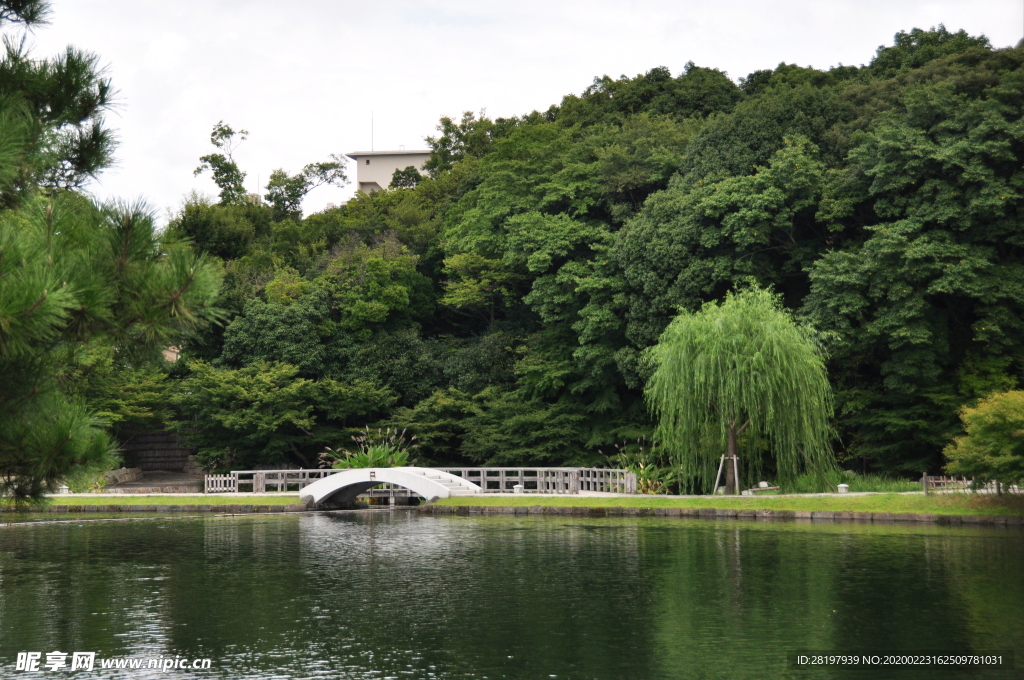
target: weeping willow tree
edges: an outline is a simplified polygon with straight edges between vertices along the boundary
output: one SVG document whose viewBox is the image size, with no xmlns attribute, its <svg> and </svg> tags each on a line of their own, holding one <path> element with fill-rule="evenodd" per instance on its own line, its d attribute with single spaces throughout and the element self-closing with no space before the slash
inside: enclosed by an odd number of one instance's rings
<svg viewBox="0 0 1024 680">
<path fill-rule="evenodd" d="M 791 479 L 805 469 L 821 475 L 835 465 L 830 446 L 832 397 L 820 347 L 807 328 L 801 327 L 782 307 L 777 297 L 767 290 L 756 288 L 728 294 L 723 304 L 707 303 L 698 313 L 683 313 L 671 322 L 650 354 L 657 367 L 647 386 L 646 398 L 659 420 L 657 435 L 674 457 L 684 489 L 711 492 L 721 455 L 737 456 L 748 473 L 760 476 L 764 455 L 773 457 L 779 480 Z M 729 465 L 726 490 L 736 494 L 740 487 Z"/>
</svg>

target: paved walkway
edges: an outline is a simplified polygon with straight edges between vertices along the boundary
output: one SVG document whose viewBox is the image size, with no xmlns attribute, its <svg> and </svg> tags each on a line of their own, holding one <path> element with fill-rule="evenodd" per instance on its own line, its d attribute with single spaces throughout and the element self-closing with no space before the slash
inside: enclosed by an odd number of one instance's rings
<svg viewBox="0 0 1024 680">
<path fill-rule="evenodd" d="M 128 494 L 137 495 L 149 493 L 202 493 L 204 486 L 204 477 L 200 475 L 190 474 L 179 472 L 157 471 L 142 472 L 142 477 L 135 481 L 125 482 L 105 487 L 104 492 L 110 494 Z"/>
</svg>

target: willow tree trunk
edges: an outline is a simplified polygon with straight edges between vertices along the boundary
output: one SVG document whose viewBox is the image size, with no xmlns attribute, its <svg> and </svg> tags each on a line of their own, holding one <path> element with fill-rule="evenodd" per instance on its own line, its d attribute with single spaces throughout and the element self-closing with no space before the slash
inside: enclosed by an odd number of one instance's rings
<svg viewBox="0 0 1024 680">
<path fill-rule="evenodd" d="M 738 451 L 738 439 L 739 431 L 734 427 L 730 427 L 728 431 L 726 466 L 725 494 L 739 494 L 738 481 L 736 478 L 735 471 L 737 466 L 735 462 Z"/>
</svg>

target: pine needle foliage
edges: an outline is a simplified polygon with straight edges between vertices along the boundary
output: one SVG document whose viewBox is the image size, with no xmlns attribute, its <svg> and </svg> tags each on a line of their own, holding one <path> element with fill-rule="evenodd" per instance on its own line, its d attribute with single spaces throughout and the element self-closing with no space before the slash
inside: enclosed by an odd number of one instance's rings
<svg viewBox="0 0 1024 680">
<path fill-rule="evenodd" d="M 779 480 L 794 479 L 803 469 L 820 475 L 834 467 L 829 420 L 834 409 L 820 346 L 809 329 L 801 326 L 783 309 L 779 297 L 764 289 L 752 288 L 728 294 L 723 303 L 707 302 L 698 313 L 683 313 L 673 320 L 649 355 L 656 367 L 646 389 L 647 402 L 659 419 L 656 437 L 668 449 L 678 465 L 681 485 L 689 491 L 711 492 L 720 456 L 732 449 L 740 457 L 745 473 L 760 476 L 764 455 L 772 457 Z"/>
<path fill-rule="evenodd" d="M 159 233 L 144 204 L 97 205 L 76 189 L 110 163 L 114 139 L 102 123 L 114 93 L 95 56 L 70 47 L 53 59 L 36 59 L 29 54 L 25 38 L 2 32 L 14 23 L 29 28 L 45 20 L 50 6 L 42 0 L 0 0 L 0 319 L 0 503 L 33 503 L 75 470 L 113 460 L 115 449 L 108 422 L 87 401 L 89 375 L 98 380 L 87 357 L 104 348 L 115 370 L 128 371 L 162 364 L 161 348 L 181 345 L 198 330 L 222 318 L 214 303 L 221 285 L 221 268 L 187 245 Z"/>
</svg>

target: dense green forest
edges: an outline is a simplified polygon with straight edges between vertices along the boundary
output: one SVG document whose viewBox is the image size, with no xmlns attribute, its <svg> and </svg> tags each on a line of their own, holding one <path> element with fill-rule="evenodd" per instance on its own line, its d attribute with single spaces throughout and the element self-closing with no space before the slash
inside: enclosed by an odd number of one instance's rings
<svg viewBox="0 0 1024 680">
<path fill-rule="evenodd" d="M 1024 297 L 1024 171 L 1024 49 L 993 50 L 986 39 L 940 29 L 899 34 L 864 67 L 840 66 L 823 71 L 786 64 L 733 81 L 723 71 L 687 64 L 677 77 L 663 67 L 632 78 L 603 78 L 545 111 L 496 121 L 472 114 L 441 120 L 424 177 L 399 172 L 394 187 L 305 218 L 271 191 L 259 204 L 223 190 L 220 202 L 191 196 L 167 229 L 225 263 L 225 285 L 220 302 L 229 320 L 185 344 L 185 360 L 172 368 L 168 391 L 177 418 L 197 417 L 203 461 L 219 468 L 279 460 L 311 465 L 324 445 L 344 444 L 347 431 L 369 424 L 403 427 L 418 436 L 421 460 L 447 463 L 526 464 L 600 463 L 612 444 L 651 432 L 642 390 L 652 370 L 644 355 L 675 315 L 753 283 L 776 289 L 798 317 L 815 328 L 829 353 L 828 370 L 837 398 L 835 449 L 843 466 L 894 473 L 939 471 L 943 447 L 960 431 L 957 410 L 970 401 L 1021 382 Z"/>
<path fill-rule="evenodd" d="M 993 49 L 986 39 L 939 29 L 901 32 L 866 65 L 819 70 L 784 64 L 734 80 L 721 71 L 688 63 L 677 76 L 663 66 L 636 77 L 604 78 L 546 110 L 506 119 L 466 113 L 459 119 L 441 118 L 425 173 L 398 171 L 391 188 L 303 218 L 300 201 L 313 186 L 345 179 L 337 158 L 309 165 L 295 175 L 276 170 L 263 197 L 246 196 L 232 151 L 245 135 L 220 122 L 213 131 L 214 152 L 199 160 L 221 188 L 219 197 L 187 196 L 160 238 L 168 244 L 191 244 L 206 266 L 222 267 L 223 287 L 203 321 L 180 325 L 178 362 L 141 361 L 122 349 L 93 364 L 76 364 L 76 388 L 110 426 L 170 427 L 188 435 L 209 469 L 245 469 L 257 464 L 316 465 L 325 446 L 343 448 L 362 427 L 398 427 L 417 437 L 419 463 L 502 465 L 602 464 L 614 444 L 650 435 L 655 427 L 644 401 L 644 385 L 654 370 L 648 352 L 676 314 L 753 284 L 772 289 L 823 344 L 836 403 L 834 448 L 842 467 L 900 475 L 941 470 L 943 448 L 962 431 L 957 411 L 996 391 L 1020 387 L 1024 354 L 1024 49 Z"/>
</svg>

